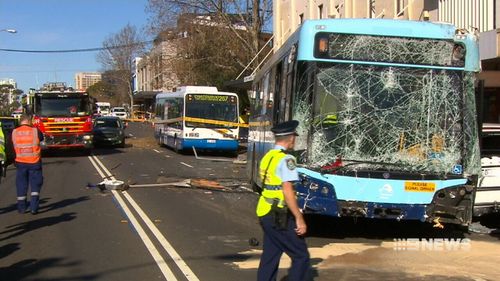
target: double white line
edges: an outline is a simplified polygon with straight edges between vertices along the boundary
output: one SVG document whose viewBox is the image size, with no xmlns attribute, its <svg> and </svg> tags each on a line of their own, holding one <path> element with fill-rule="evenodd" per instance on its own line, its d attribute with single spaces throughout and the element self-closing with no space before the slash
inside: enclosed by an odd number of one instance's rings
<svg viewBox="0 0 500 281">
<path fill-rule="evenodd" d="M 156 238 L 184 275 L 188 281 L 199 281 L 198 277 L 191 270 L 184 261 L 150 219 L 130 195 L 127 191 L 120 192 L 111 189 L 112 194 L 125 213 L 128 219 L 133 226 L 160 269 L 166 280 L 173 281 L 177 281 L 177 279 L 143 228 L 125 202 L 121 195 L 122 195 L 136 212 Z M 102 178 L 107 178 L 115 180 L 114 176 L 110 172 L 98 158 L 94 155 L 88 157 L 90 161 Z"/>
</svg>

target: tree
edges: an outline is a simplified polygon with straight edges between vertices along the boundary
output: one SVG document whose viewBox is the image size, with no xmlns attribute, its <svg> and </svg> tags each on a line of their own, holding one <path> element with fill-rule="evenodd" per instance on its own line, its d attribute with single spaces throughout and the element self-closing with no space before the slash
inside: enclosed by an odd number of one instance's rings
<svg viewBox="0 0 500 281">
<path fill-rule="evenodd" d="M 266 26 L 271 17 L 269 10 L 272 4 L 272 0 L 248 0 L 244 1 L 228 0 L 148 0 L 147 11 L 152 15 L 149 19 L 149 24 L 151 31 L 157 33 L 170 27 L 171 28 L 175 23 L 175 19 L 182 14 L 202 14 L 214 16 L 217 25 L 222 25 L 226 30 L 225 36 L 221 40 L 235 39 L 239 44 L 239 51 L 247 54 L 249 59 L 243 62 L 239 62 L 242 70 L 259 51 L 262 44 L 261 33 L 263 26 Z M 259 59 L 257 58 L 250 69 L 255 68 L 259 63 Z M 219 53 L 224 54 L 229 50 L 227 49 L 218 49 Z M 227 66 L 232 63 L 229 58 L 222 66 Z"/>
<path fill-rule="evenodd" d="M 94 97 L 97 101 L 108 102 L 115 104 L 119 104 L 120 101 L 116 100 L 116 95 L 114 95 L 115 89 L 114 91 L 113 86 L 105 81 L 100 81 L 96 83 L 87 88 L 87 92 L 88 92 L 90 96 Z"/>
<path fill-rule="evenodd" d="M 134 26 L 128 24 L 117 33 L 111 35 L 104 40 L 103 45 L 103 50 L 98 53 L 97 59 L 102 65 L 105 70 L 112 74 L 113 80 L 115 84 L 113 88 L 116 92 L 114 92 L 117 96 L 121 96 L 126 93 L 125 97 L 127 98 L 130 105 L 130 109 L 133 110 L 133 84 L 132 79 L 133 61 L 135 57 L 139 56 L 143 53 L 144 47 L 143 37 Z"/>
</svg>

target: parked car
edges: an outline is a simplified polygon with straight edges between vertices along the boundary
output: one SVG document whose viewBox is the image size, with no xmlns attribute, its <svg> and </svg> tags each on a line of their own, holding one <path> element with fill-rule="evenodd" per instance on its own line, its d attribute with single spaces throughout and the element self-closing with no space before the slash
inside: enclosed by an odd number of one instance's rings
<svg viewBox="0 0 500 281">
<path fill-rule="evenodd" d="M 112 116 L 118 117 L 123 120 L 127 118 L 128 116 L 128 114 L 125 108 L 123 107 L 113 107 L 111 110 L 111 116 Z"/>
<path fill-rule="evenodd" d="M 122 120 L 118 117 L 112 116 L 103 116 L 99 117 L 96 117 L 93 124 L 93 139 L 95 145 L 115 145 L 121 147 L 125 147 L 125 133 L 124 131 L 126 126 Z"/>
<path fill-rule="evenodd" d="M 15 112 L 11 114 L 12 117 L 18 119 L 20 119 L 22 115 L 22 112 Z"/>
</svg>

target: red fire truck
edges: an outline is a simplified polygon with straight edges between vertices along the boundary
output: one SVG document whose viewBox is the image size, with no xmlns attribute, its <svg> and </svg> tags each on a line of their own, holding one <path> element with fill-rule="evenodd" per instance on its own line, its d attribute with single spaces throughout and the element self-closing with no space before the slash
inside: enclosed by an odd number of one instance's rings
<svg viewBox="0 0 500 281">
<path fill-rule="evenodd" d="M 62 82 L 46 83 L 38 90 L 33 91 L 31 95 L 33 119 L 33 124 L 44 134 L 44 141 L 42 144 L 42 149 L 60 148 L 81 148 L 89 151 L 92 147 L 92 127 L 93 99 L 84 91 L 77 91 Z"/>
</svg>

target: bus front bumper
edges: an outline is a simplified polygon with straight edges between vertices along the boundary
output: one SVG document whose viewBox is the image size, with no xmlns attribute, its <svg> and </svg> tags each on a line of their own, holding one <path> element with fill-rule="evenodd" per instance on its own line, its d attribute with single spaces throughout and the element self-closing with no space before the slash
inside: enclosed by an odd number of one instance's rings
<svg viewBox="0 0 500 281">
<path fill-rule="evenodd" d="M 316 181 L 311 186 L 320 186 L 324 187 L 313 190 L 309 187 L 305 187 L 300 185 L 296 186 L 299 205 L 305 213 L 316 214 L 338 217 L 356 217 L 376 219 L 413 220 L 418 220 L 423 222 L 440 223 L 448 223 L 462 225 L 469 225 L 472 219 L 472 192 L 475 188 L 466 185 L 454 186 L 439 190 L 434 195 L 432 201 L 426 204 L 387 203 L 369 202 L 353 200 L 346 200 L 337 198 L 334 187 L 323 182 L 319 185 Z"/>
</svg>

